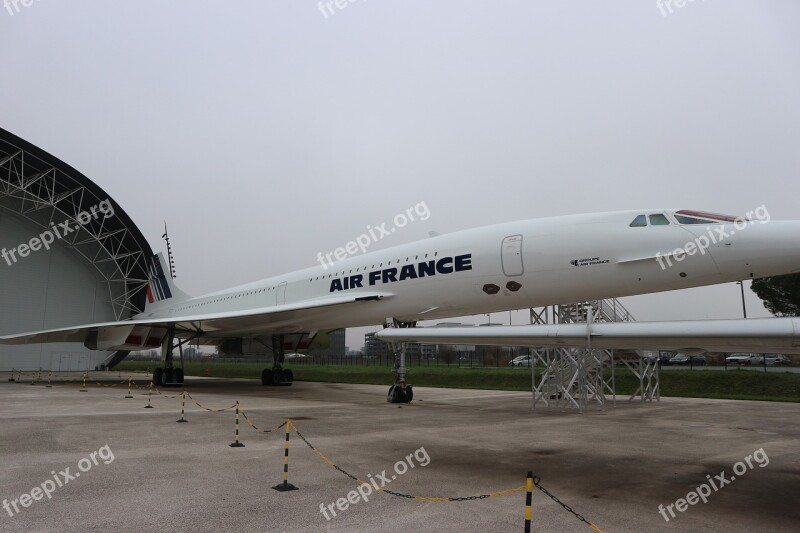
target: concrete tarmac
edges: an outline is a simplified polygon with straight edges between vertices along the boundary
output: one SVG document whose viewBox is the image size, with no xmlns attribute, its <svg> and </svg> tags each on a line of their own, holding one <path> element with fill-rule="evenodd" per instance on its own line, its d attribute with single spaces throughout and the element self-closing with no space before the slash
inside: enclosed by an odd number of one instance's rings
<svg viewBox="0 0 800 533">
<path fill-rule="evenodd" d="M 290 416 L 310 443 L 343 469 L 362 479 L 369 477 L 392 492 L 438 497 L 474 496 L 523 486 L 528 469 L 541 477 L 541 485 L 605 532 L 678 531 L 730 532 L 797 531 L 800 515 L 795 499 L 800 492 L 800 404 L 667 398 L 656 404 L 630 404 L 621 399 L 615 408 L 581 414 L 532 410 L 530 393 L 416 388 L 413 404 L 401 407 L 385 403 L 386 386 L 296 382 L 292 387 L 267 388 L 252 380 L 187 378 L 186 387 L 197 401 L 213 409 L 229 407 L 238 400 L 251 421 L 259 427 L 276 426 Z M 154 394 L 148 410 L 145 389 L 134 389 L 132 400 L 116 372 L 92 374 L 87 392 L 79 392 L 80 382 L 53 384 L 8 383 L 6 374 L 0 374 L 0 497 L 10 510 L 0 508 L 0 531 L 316 531 L 447 532 L 522 531 L 525 492 L 467 501 L 422 501 L 375 492 L 345 500 L 358 484 L 327 464 L 293 433 L 290 438 L 289 481 L 300 490 L 280 493 L 271 488 L 282 481 L 285 432 L 259 433 L 241 421 L 240 438 L 246 447 L 234 448 L 234 412 L 211 413 L 187 401 L 186 423 L 180 423 L 180 400 Z M 538 490 L 533 494 L 533 532 L 589 532 L 591 528 Z M 729 483 L 679 513 L 675 501 L 723 474 Z M 179 394 L 180 390 L 164 389 L 163 394 Z M 661 504 L 669 522 L 658 512 Z"/>
</svg>

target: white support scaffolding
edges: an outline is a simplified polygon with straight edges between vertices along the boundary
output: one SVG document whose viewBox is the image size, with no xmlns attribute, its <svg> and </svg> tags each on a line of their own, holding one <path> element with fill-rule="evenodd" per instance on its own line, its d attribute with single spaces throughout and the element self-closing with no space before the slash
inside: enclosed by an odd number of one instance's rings
<svg viewBox="0 0 800 533">
<path fill-rule="evenodd" d="M 658 367 L 656 362 L 645 360 L 639 352 L 617 353 L 611 349 L 592 349 L 590 333 L 592 322 L 634 321 L 633 317 L 616 299 L 591 301 L 581 304 L 560 305 L 530 309 L 530 324 L 587 323 L 587 348 L 544 348 L 532 351 L 532 397 L 534 410 L 538 404 L 548 408 L 563 409 L 572 409 L 582 412 L 589 408 L 596 407 L 605 410 L 608 398 L 615 404 L 616 400 L 616 371 L 615 362 L 620 361 L 630 370 L 639 382 L 637 390 L 630 396 L 629 401 L 637 399 L 644 401 L 660 400 Z M 540 372 L 537 380 L 537 368 Z"/>
</svg>

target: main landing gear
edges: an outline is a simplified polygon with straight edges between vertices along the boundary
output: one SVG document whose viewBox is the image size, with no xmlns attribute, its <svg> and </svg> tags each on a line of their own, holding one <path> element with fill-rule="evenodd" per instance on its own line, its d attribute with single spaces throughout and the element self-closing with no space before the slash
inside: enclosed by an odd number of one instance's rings
<svg viewBox="0 0 800 533">
<path fill-rule="evenodd" d="M 184 382 L 183 360 L 182 347 L 183 342 L 178 342 L 178 347 L 180 355 L 181 367 L 175 368 L 173 362 L 173 346 L 175 339 L 174 330 L 170 329 L 162 342 L 162 357 L 164 361 L 164 367 L 159 367 L 154 370 L 152 381 L 155 386 L 160 387 L 175 387 L 182 386 Z"/>
<path fill-rule="evenodd" d="M 266 386 L 282 386 L 280 385 L 290 386 L 293 382 L 293 373 L 291 369 L 283 369 L 278 365 L 271 369 L 267 368 L 262 371 L 261 378 L 262 384 Z"/>
<path fill-rule="evenodd" d="M 155 386 L 174 387 L 183 385 L 184 381 L 184 373 L 182 368 L 177 368 L 169 367 L 163 368 L 159 367 L 154 370 L 153 377 L 153 383 Z"/>
<path fill-rule="evenodd" d="M 405 366 L 406 343 L 393 343 L 391 345 L 395 359 L 394 366 L 392 370 L 395 375 L 394 383 L 390 388 L 387 397 L 387 402 L 396 404 L 409 403 L 413 400 L 413 390 L 412 386 L 406 383 L 406 376 L 407 370 Z M 415 326 L 417 322 L 403 322 L 393 319 L 387 319 L 385 327 L 393 327 L 406 328 Z"/>
<path fill-rule="evenodd" d="M 272 335 L 272 347 L 274 363 L 272 368 L 267 368 L 262 371 L 261 378 L 262 384 L 266 386 L 291 386 L 293 382 L 294 378 L 292 370 L 283 368 L 284 358 L 284 340 L 283 335 Z"/>
</svg>

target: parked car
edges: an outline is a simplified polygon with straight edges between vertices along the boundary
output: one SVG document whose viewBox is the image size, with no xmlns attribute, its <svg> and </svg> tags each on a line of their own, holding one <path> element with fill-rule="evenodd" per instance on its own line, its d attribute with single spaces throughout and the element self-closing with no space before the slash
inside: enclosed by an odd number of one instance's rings
<svg viewBox="0 0 800 533">
<path fill-rule="evenodd" d="M 517 357 L 513 359 L 509 362 L 509 366 L 515 367 L 516 366 L 531 366 L 531 355 L 523 355 Z"/>
<path fill-rule="evenodd" d="M 730 356 L 726 357 L 726 361 L 728 364 L 745 365 L 762 364 L 762 356 L 757 354 L 751 353 L 732 353 Z"/>
<path fill-rule="evenodd" d="M 670 361 L 676 354 L 672 352 L 658 352 L 658 362 L 663 366 L 671 365 Z"/>
<path fill-rule="evenodd" d="M 707 364 L 706 357 L 701 355 L 691 355 L 691 356 L 679 353 L 671 358 L 669 361 L 669 365 L 691 365 L 704 366 Z"/>
<path fill-rule="evenodd" d="M 783 354 L 764 354 L 766 365 L 774 365 L 778 366 L 785 365 L 791 365 L 791 360 Z"/>
<path fill-rule="evenodd" d="M 670 357 L 669 364 L 672 365 L 688 365 L 690 361 L 689 356 L 682 354 L 677 354 L 671 358 Z"/>
</svg>

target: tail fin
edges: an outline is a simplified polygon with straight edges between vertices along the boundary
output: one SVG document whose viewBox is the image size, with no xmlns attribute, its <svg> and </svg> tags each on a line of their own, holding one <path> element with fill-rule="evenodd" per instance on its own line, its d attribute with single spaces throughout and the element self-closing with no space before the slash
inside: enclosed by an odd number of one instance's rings
<svg viewBox="0 0 800 533">
<path fill-rule="evenodd" d="M 190 296 L 179 289 L 175 286 L 171 277 L 166 275 L 167 269 L 163 254 L 159 253 L 151 257 L 149 268 L 149 282 L 147 286 L 147 302 L 145 308 L 146 311 L 154 308 L 161 307 L 178 302 L 190 299 Z"/>
</svg>

